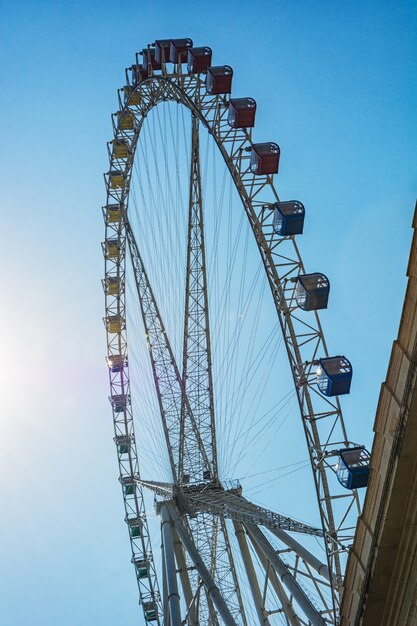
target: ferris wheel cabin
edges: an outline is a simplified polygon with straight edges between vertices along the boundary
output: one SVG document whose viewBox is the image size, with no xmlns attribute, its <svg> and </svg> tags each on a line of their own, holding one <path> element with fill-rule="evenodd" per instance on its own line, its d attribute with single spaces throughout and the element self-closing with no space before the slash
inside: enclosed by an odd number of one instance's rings
<svg viewBox="0 0 417 626">
<path fill-rule="evenodd" d="M 133 538 L 137 538 L 141 537 L 142 533 L 143 522 L 141 518 L 139 517 L 135 517 L 131 518 L 127 518 L 126 521 L 129 527 L 130 536 Z"/>
<path fill-rule="evenodd" d="M 111 239 L 107 239 L 103 246 L 104 248 L 105 257 L 108 259 L 115 259 L 119 257 L 120 251 L 119 241 L 116 237 Z"/>
<path fill-rule="evenodd" d="M 339 461 L 337 467 L 337 477 L 342 486 L 348 489 L 355 489 L 362 488 L 367 486 L 370 472 L 370 454 L 362 445 L 357 447 L 345 448 L 339 450 Z"/>
<path fill-rule="evenodd" d="M 116 334 L 120 333 L 125 326 L 123 317 L 117 314 L 115 315 L 110 315 L 105 318 L 105 322 L 106 328 L 109 333 Z"/>
<path fill-rule="evenodd" d="M 301 234 L 302 235 L 305 215 L 305 210 L 303 204 L 298 201 L 288 201 L 284 202 L 278 202 L 274 204 L 274 209 L 273 228 L 275 233 L 282 236 L 287 236 Z"/>
<path fill-rule="evenodd" d="M 250 128 L 255 126 L 256 101 L 252 98 L 236 98 L 234 99 L 230 99 L 228 113 L 228 124 L 233 128 Z"/>
<path fill-rule="evenodd" d="M 209 66 L 210 66 L 212 57 L 212 52 L 211 48 L 207 47 L 197 47 L 188 49 L 187 65 L 187 69 L 190 74 L 201 73 L 206 73 Z"/>
<path fill-rule="evenodd" d="M 278 172 L 280 153 L 280 149 L 278 144 L 271 142 L 265 143 L 253 144 L 251 153 L 250 168 L 252 172 L 257 175 L 270 175 Z"/>
<path fill-rule="evenodd" d="M 106 221 L 109 223 L 118 223 L 120 220 L 120 205 L 118 204 L 110 204 L 105 206 L 103 210 L 105 215 Z"/>
<path fill-rule="evenodd" d="M 307 274 L 297 276 L 296 297 L 297 304 L 302 310 L 309 311 L 323 309 L 327 308 L 330 286 L 329 279 L 323 274 L 317 273 Z"/>
<path fill-rule="evenodd" d="M 157 619 L 157 606 L 155 602 L 153 601 L 149 601 L 147 602 L 143 602 L 143 607 L 146 619 L 146 621 L 156 621 Z"/>
<path fill-rule="evenodd" d="M 119 293 L 120 289 L 120 281 L 119 277 L 107 276 L 104 281 L 103 283 L 106 295 L 116 295 Z"/>
<path fill-rule="evenodd" d="M 135 91 L 135 87 L 131 85 L 124 85 L 123 90 L 124 96 L 126 101 L 129 100 L 129 105 L 138 106 L 141 102 L 141 96 L 139 92 Z"/>
<path fill-rule="evenodd" d="M 124 173 L 120 170 L 111 170 L 108 175 L 110 188 L 115 189 L 121 188 L 123 187 L 125 182 L 125 178 Z"/>
<path fill-rule="evenodd" d="M 147 74 L 149 69 L 154 70 L 161 70 L 162 64 L 156 60 L 156 52 L 155 48 L 144 48 L 140 54 L 142 55 L 143 59 L 143 68 Z"/>
<path fill-rule="evenodd" d="M 138 578 L 142 579 L 147 577 L 149 573 L 149 564 L 147 560 L 133 557 L 132 562 L 135 566 Z"/>
<path fill-rule="evenodd" d="M 322 394 L 328 396 L 335 396 L 348 394 L 350 391 L 352 376 L 352 367 L 346 356 L 336 356 L 319 359 L 319 366 L 317 370 L 317 385 Z"/>
<path fill-rule="evenodd" d="M 107 361 L 108 365 L 109 368 L 112 373 L 120 373 L 127 364 L 127 358 L 122 355 L 116 354 L 117 355 L 112 355 L 108 357 Z"/>
<path fill-rule="evenodd" d="M 123 435 L 119 435 L 114 438 L 115 443 L 116 443 L 119 455 L 125 455 L 129 453 L 131 446 L 132 441 L 130 436 Z"/>
<path fill-rule="evenodd" d="M 110 399 L 113 409 L 115 413 L 120 413 L 125 411 L 127 405 L 130 404 L 130 397 L 124 394 L 118 394 L 116 395 L 112 395 Z"/>
<path fill-rule="evenodd" d="M 127 138 L 120 138 L 112 140 L 113 150 L 113 156 L 117 159 L 125 159 L 129 156 L 130 148 L 130 144 Z M 138 94 L 134 91 L 134 95 Z"/>
<path fill-rule="evenodd" d="M 148 75 L 148 71 L 144 68 L 143 64 L 135 64 L 131 66 L 131 79 L 133 86 L 137 85 L 145 79 Z"/>
<path fill-rule="evenodd" d="M 125 496 L 126 495 L 133 495 L 135 492 L 135 484 L 132 476 L 125 476 L 120 478 L 120 482 L 122 483 Z"/>
<path fill-rule="evenodd" d="M 206 90 L 209 95 L 226 94 L 231 93 L 233 71 L 230 66 L 224 65 L 226 66 L 213 66 L 207 68 Z"/>
<path fill-rule="evenodd" d="M 183 39 L 176 39 L 170 40 L 170 54 L 169 58 L 170 62 L 177 64 L 187 62 L 188 54 L 189 49 L 193 47 L 193 41 L 189 38 L 185 38 Z"/>
<path fill-rule="evenodd" d="M 155 58 L 158 64 L 159 62 L 162 66 L 162 62 L 163 63 L 169 62 L 171 40 L 167 39 L 162 40 L 155 40 Z"/>
<path fill-rule="evenodd" d="M 135 117 L 133 113 L 129 113 L 124 111 L 119 111 L 117 112 L 118 120 L 118 129 L 121 130 L 132 130 L 134 126 Z"/>
</svg>

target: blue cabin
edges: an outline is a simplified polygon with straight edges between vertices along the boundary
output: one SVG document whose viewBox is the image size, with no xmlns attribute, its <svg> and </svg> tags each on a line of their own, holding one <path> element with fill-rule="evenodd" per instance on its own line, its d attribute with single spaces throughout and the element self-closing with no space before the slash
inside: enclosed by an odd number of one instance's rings
<svg viewBox="0 0 417 626">
<path fill-rule="evenodd" d="M 278 202 L 274 204 L 274 208 L 273 229 L 276 234 L 283 236 L 302 234 L 303 230 L 305 211 L 303 204 L 297 201 L 288 201 L 284 202 Z"/>
<path fill-rule="evenodd" d="M 370 453 L 362 446 L 339 449 L 339 461 L 337 467 L 337 477 L 342 486 L 348 489 L 355 489 L 367 486 L 370 472 Z"/>
<path fill-rule="evenodd" d="M 320 273 L 311 273 L 298 276 L 295 296 L 297 304 L 302 310 L 309 311 L 327 308 L 330 286 L 328 278 L 324 275 Z"/>
<path fill-rule="evenodd" d="M 349 394 L 352 377 L 352 367 L 346 356 L 335 356 L 319 359 L 319 366 L 317 370 L 317 386 L 322 393 L 327 396 L 335 396 Z"/>
</svg>

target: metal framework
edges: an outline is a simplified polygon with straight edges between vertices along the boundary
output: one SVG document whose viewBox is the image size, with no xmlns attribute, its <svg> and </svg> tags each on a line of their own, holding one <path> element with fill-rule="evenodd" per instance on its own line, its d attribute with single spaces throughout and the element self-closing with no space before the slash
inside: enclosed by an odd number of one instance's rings
<svg viewBox="0 0 417 626">
<path fill-rule="evenodd" d="M 229 95 L 210 95 L 206 93 L 204 74 L 186 74 L 181 63 L 169 65 L 162 61 L 162 70 L 152 71 L 150 47 L 146 74 L 132 84 L 126 71 L 127 87 L 119 92 L 120 111 L 113 115 L 114 141 L 109 143 L 110 168 L 105 176 L 107 203 L 103 210 L 106 232 L 104 241 L 106 312 L 109 375 L 119 469 L 134 564 L 146 622 L 175 626 L 238 625 L 250 624 L 254 614 L 260 624 L 272 626 L 275 614 L 283 616 L 288 624 L 336 624 L 343 581 L 343 559 L 351 543 L 359 507 L 356 491 L 342 493 L 333 479 L 333 459 L 339 447 L 349 445 L 338 398 L 324 398 L 315 388 L 314 361 L 328 354 L 317 312 L 304 313 L 296 306 L 294 278 L 305 271 L 294 237 L 279 237 L 272 227 L 273 203 L 279 199 L 270 175 L 255 175 L 250 169 L 251 131 L 231 128 L 227 122 Z M 322 526 L 315 528 L 254 505 L 242 496 L 240 485 L 224 486 L 218 474 L 209 315 L 199 151 L 199 129 L 205 127 L 220 150 L 241 199 L 264 266 L 289 359 L 310 458 Z M 143 123 L 151 109 L 166 100 L 183 104 L 191 111 L 192 133 L 182 371 L 178 365 L 141 254 L 129 221 L 128 204 L 133 162 Z M 172 484 L 143 480 L 139 471 L 132 412 L 126 328 L 125 277 L 127 261 L 132 266 L 172 473 Z M 151 489 L 159 500 L 157 508 L 162 524 L 162 593 L 159 586 L 150 541 L 143 494 L 143 488 Z M 253 613 L 247 612 L 226 522 L 231 519 L 253 602 Z M 324 564 L 302 544 L 302 536 L 313 536 L 323 543 L 326 557 Z M 307 577 L 320 601 L 311 599 L 302 584 Z M 128 149 L 116 151 L 117 141 Z M 276 549 L 275 539 L 285 548 Z"/>
</svg>

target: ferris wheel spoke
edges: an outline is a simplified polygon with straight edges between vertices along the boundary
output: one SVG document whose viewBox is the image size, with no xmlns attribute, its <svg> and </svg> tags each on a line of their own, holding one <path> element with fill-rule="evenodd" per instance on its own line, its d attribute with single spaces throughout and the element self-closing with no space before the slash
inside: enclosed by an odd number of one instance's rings
<svg viewBox="0 0 417 626">
<path fill-rule="evenodd" d="M 183 398 L 181 414 L 181 437 L 179 471 L 179 481 L 201 483 L 201 465 L 194 446 L 189 446 L 189 438 L 193 439 L 193 434 L 190 430 L 191 425 L 187 418 L 187 399 L 190 404 L 210 465 L 210 472 L 203 475 L 204 480 L 218 481 L 218 470 L 216 444 L 210 334 L 208 303 L 205 247 L 199 147 L 199 122 L 196 116 L 192 114 L 192 135 L 189 204 L 184 325 L 183 348 Z"/>
<path fill-rule="evenodd" d="M 186 416 L 191 424 L 190 432 L 194 434 L 193 443 L 200 453 L 201 463 L 204 471 L 210 471 L 210 463 L 187 397 L 183 390 L 182 381 L 170 342 L 146 271 L 132 230 L 127 220 L 125 224 L 130 253 L 134 270 L 135 280 L 148 347 L 159 405 L 170 462 L 171 469 L 174 482 L 178 481 L 178 466 L 180 454 L 180 421 L 183 402 L 186 402 Z"/>
</svg>

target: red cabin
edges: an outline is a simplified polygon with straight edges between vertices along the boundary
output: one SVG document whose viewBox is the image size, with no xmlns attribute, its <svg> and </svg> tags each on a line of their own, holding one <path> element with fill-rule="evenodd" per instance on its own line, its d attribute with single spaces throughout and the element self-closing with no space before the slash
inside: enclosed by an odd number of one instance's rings
<svg viewBox="0 0 417 626">
<path fill-rule="evenodd" d="M 252 148 L 250 166 L 252 172 L 257 175 L 273 174 L 278 172 L 280 149 L 278 144 L 270 142 L 271 143 L 265 143 L 253 144 Z"/>
<path fill-rule="evenodd" d="M 211 48 L 207 47 L 197 47 L 188 49 L 187 68 L 189 73 L 193 74 L 202 72 L 206 73 L 208 67 L 210 66 L 212 57 L 212 52 Z"/>
<path fill-rule="evenodd" d="M 156 62 L 161 64 L 164 63 L 169 62 L 170 58 L 170 48 L 171 40 L 167 39 L 168 40 L 155 40 L 155 58 Z"/>
<path fill-rule="evenodd" d="M 232 67 L 225 65 L 227 66 L 222 66 L 208 67 L 207 70 L 206 89 L 207 93 L 211 95 L 231 93 L 231 88 L 233 73 Z"/>
<path fill-rule="evenodd" d="M 228 119 L 228 124 L 233 128 L 250 128 L 254 126 L 256 109 L 256 101 L 252 98 L 239 98 L 237 99 L 231 99 L 229 104 Z"/>
<path fill-rule="evenodd" d="M 170 53 L 169 58 L 170 62 L 177 64 L 178 63 L 183 63 L 187 61 L 188 51 L 193 45 L 193 41 L 189 38 L 184 39 L 174 39 L 170 40 Z"/>
<path fill-rule="evenodd" d="M 148 72 L 149 66 L 153 70 L 161 70 L 161 63 L 158 63 L 156 59 L 156 52 L 155 48 L 146 48 L 142 50 L 143 60 L 143 66 L 145 71 Z"/>
<path fill-rule="evenodd" d="M 141 81 L 148 77 L 148 72 L 144 67 L 143 65 L 139 64 L 134 64 L 136 65 L 132 65 L 131 69 L 132 75 L 132 84 L 135 85 L 139 84 Z"/>
</svg>

